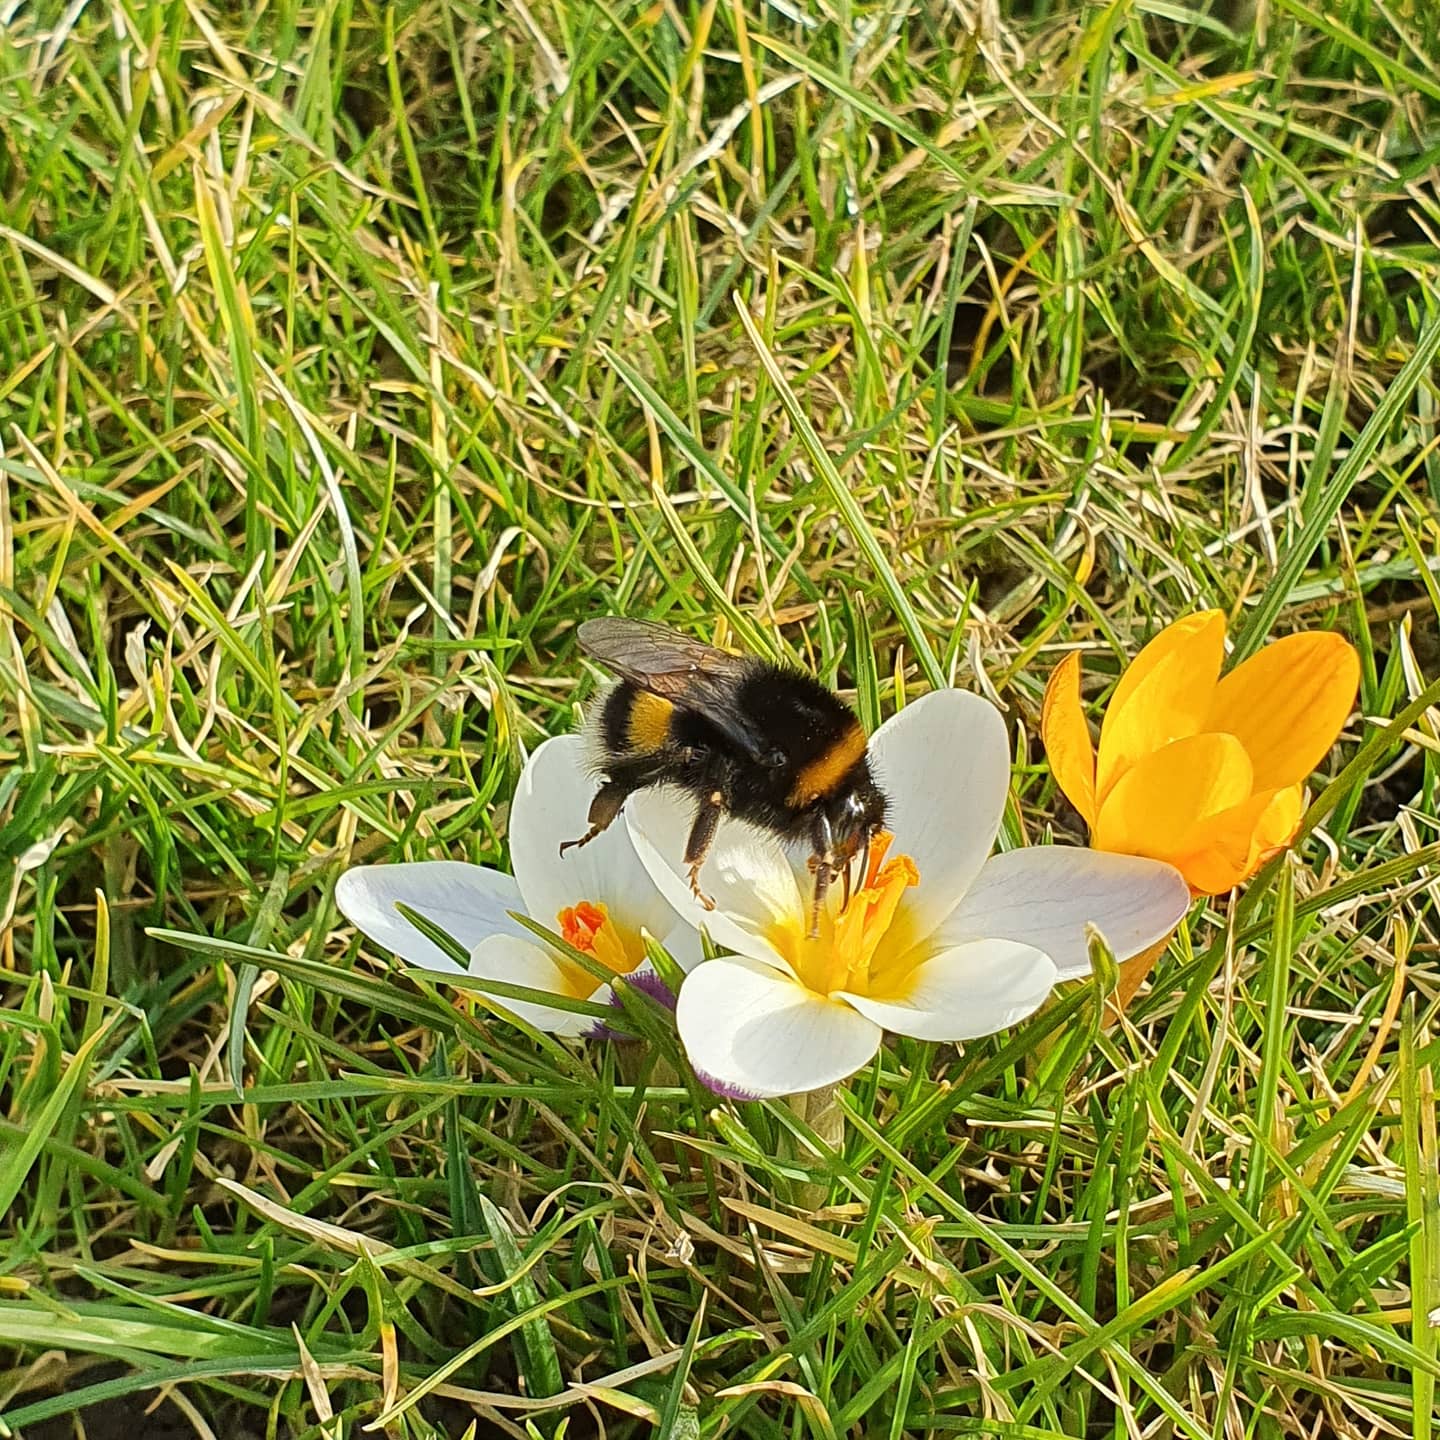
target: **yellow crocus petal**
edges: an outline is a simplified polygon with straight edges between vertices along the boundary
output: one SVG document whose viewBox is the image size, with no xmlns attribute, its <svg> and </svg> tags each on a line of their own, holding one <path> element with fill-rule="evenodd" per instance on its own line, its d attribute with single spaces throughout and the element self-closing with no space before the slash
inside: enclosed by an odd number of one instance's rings
<svg viewBox="0 0 1440 1440">
<path fill-rule="evenodd" d="M 1296 785 L 1254 794 L 1241 804 L 1214 815 L 1197 827 L 1186 841 L 1189 851 L 1174 862 L 1197 895 L 1220 895 L 1249 879 L 1265 862 L 1293 839 L 1304 811 L 1303 787 Z"/>
<path fill-rule="evenodd" d="M 1096 849 L 1145 856 L 1175 864 L 1193 850 L 1189 837 L 1205 820 L 1244 802 L 1252 792 L 1252 770 L 1243 745 L 1229 734 L 1206 734 L 1184 737 L 1145 757 L 1125 773 L 1102 802 L 1092 840 Z"/>
<path fill-rule="evenodd" d="M 1119 965 L 1117 987 L 1111 999 L 1110 1018 L 1114 1019 L 1124 1012 L 1173 938 L 1172 931 L 1163 938 L 1142 952 Z"/>
<path fill-rule="evenodd" d="M 1073 651 L 1063 659 L 1053 672 L 1045 691 L 1041 715 L 1041 735 L 1052 773 L 1058 785 L 1091 828 L 1095 825 L 1097 811 L 1095 788 L 1096 755 L 1081 704 L 1080 687 L 1080 655 Z"/>
<path fill-rule="evenodd" d="M 1291 844 L 1300 826 L 1306 807 L 1305 787 L 1299 784 L 1282 787 L 1274 792 L 1269 804 L 1261 814 L 1251 837 L 1251 852 L 1248 863 L 1249 874 L 1253 875 L 1262 865 Z"/>
<path fill-rule="evenodd" d="M 1263 648 L 1219 682 L 1202 728 L 1235 734 L 1250 755 L 1257 790 L 1275 789 L 1301 783 L 1330 750 L 1354 704 L 1360 671 L 1358 655 L 1348 641 L 1332 631 L 1292 635 Z"/>
<path fill-rule="evenodd" d="M 1123 674 L 1108 704 L 1101 731 L 1097 773 L 1097 798 L 1102 809 L 1110 791 L 1129 767 L 1173 741 L 1197 734 L 1212 703 L 1223 655 L 1225 624 L 1223 612 L 1212 610 L 1184 618 L 1165 628 L 1145 647 Z"/>
</svg>

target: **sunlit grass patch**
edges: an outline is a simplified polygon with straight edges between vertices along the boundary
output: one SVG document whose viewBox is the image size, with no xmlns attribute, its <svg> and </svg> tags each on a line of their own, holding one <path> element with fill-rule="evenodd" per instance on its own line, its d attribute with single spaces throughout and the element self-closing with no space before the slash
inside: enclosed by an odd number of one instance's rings
<svg viewBox="0 0 1440 1440">
<path fill-rule="evenodd" d="M 0 1160 L 3 1417 L 19 1433 L 243 1435 L 555 1433 L 931 1436 L 1433 1434 L 1437 1284 L 1433 883 L 1440 626 L 1434 380 L 1440 20 L 1427 6 L 1156 5 L 541 7 L 432 2 L 401 7 L 13 6 L 0 27 Z M 853 699 L 868 730 L 938 684 L 978 691 L 1003 707 L 1017 760 L 1001 843 L 1084 840 L 1037 741 L 1045 679 L 1079 650 L 1093 723 L 1124 663 L 1176 616 L 1223 610 L 1240 659 L 1294 630 L 1339 629 L 1361 656 L 1359 706 L 1317 777 L 1296 853 L 1194 911 L 1121 1025 L 1109 1025 L 1099 986 L 1072 986 L 1021 1027 L 964 1048 L 893 1038 L 842 1090 L 844 1153 L 829 1154 L 802 1109 L 720 1101 L 694 1082 L 668 1026 L 637 1009 L 645 1046 L 575 1046 L 494 1017 L 502 998 L 404 977 L 341 918 L 333 888 L 347 867 L 437 858 L 509 869 L 509 808 L 527 754 L 575 724 L 600 682 L 573 640 L 580 620 L 625 611 L 805 665 Z"/>
</svg>

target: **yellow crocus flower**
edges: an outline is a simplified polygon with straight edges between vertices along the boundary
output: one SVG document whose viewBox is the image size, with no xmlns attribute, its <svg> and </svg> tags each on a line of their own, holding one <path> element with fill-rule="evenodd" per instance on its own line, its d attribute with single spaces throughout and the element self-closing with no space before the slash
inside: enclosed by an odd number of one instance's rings
<svg viewBox="0 0 1440 1440">
<path fill-rule="evenodd" d="M 1196 896 L 1222 894 L 1243 882 L 1295 837 L 1304 810 L 1304 781 L 1332 747 L 1355 701 L 1360 664 L 1352 644 L 1334 632 L 1299 633 L 1271 643 L 1221 678 L 1225 632 L 1224 613 L 1211 609 L 1179 620 L 1158 633 L 1122 675 L 1105 711 L 1097 753 L 1084 718 L 1080 695 L 1080 656 L 1073 652 L 1056 668 L 1047 687 L 1042 714 L 1042 735 L 1055 779 L 1088 824 L 1094 849 L 1157 859 L 1178 868 Z"/>
</svg>

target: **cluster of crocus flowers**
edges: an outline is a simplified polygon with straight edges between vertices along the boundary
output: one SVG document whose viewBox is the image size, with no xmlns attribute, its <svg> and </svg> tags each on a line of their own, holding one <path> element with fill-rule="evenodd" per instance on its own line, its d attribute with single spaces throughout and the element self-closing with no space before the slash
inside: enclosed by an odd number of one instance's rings
<svg viewBox="0 0 1440 1440">
<path fill-rule="evenodd" d="M 1046 690 L 1041 734 L 1055 779 L 1085 821 L 1096 850 L 1147 857 L 1175 866 L 1196 897 L 1223 894 L 1245 881 L 1294 838 L 1303 817 L 1305 780 L 1333 746 L 1353 706 L 1359 681 L 1359 659 L 1349 641 L 1332 632 L 1297 633 L 1266 646 L 1221 677 L 1226 627 L 1223 613 L 1212 609 L 1184 618 L 1163 629 L 1123 672 L 1106 707 L 1097 748 L 1092 742 L 1081 703 L 1079 654 L 1073 652 L 1056 669 Z M 1122 980 L 1122 1004 L 1145 976 L 1139 961 Z"/>
<path fill-rule="evenodd" d="M 730 820 L 721 822 L 700 878 L 714 908 L 700 907 L 683 860 L 693 805 L 664 789 L 634 794 L 619 821 L 586 846 L 561 853 L 561 842 L 581 832 L 594 786 L 578 737 L 547 740 L 526 764 L 510 814 L 513 875 L 451 862 L 359 867 L 344 873 L 335 892 L 342 912 L 366 934 L 416 968 L 452 975 L 463 968 L 407 921 L 397 904 L 427 917 L 465 949 L 471 976 L 530 989 L 537 999 L 503 998 L 503 1009 L 539 1029 L 574 1037 L 606 1033 L 592 1007 L 614 1001 L 613 987 L 513 919 L 528 915 L 611 976 L 654 989 L 660 985 L 647 957 L 646 936 L 665 946 L 685 973 L 675 1010 L 678 1032 L 697 1075 L 717 1093 L 755 1099 L 813 1092 L 845 1079 L 875 1057 L 885 1033 L 956 1043 L 999 1032 L 1035 1012 L 1058 982 L 1088 975 L 1090 933 L 1098 931 L 1122 967 L 1122 1004 L 1184 916 L 1192 896 L 1218 894 L 1241 883 L 1297 833 L 1307 775 L 1331 747 L 1353 704 L 1359 668 L 1353 648 L 1335 634 L 1298 635 L 1274 643 L 1221 678 L 1225 619 L 1211 610 L 1170 625 L 1120 677 L 1094 746 L 1081 708 L 1078 655 L 1059 666 L 1046 693 L 1042 734 L 1057 781 L 1091 828 L 1091 848 L 1055 845 L 993 852 L 1009 787 L 1009 755 L 1004 720 L 989 702 L 960 690 L 940 690 L 907 705 L 870 739 L 871 764 L 888 797 L 888 831 L 873 843 L 848 904 L 833 889 L 815 923 L 807 867 L 772 837 Z M 581 1012 L 543 1003 L 545 996 L 589 1003 Z M 719 953 L 703 960 L 702 930 Z"/>
</svg>

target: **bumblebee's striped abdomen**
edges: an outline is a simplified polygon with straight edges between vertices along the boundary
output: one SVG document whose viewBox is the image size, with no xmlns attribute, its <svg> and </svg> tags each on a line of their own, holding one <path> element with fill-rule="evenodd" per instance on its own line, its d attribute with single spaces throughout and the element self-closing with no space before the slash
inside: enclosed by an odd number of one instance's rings
<svg viewBox="0 0 1440 1440">
<path fill-rule="evenodd" d="M 827 742 L 820 753 L 799 769 L 788 797 L 790 807 L 801 809 L 818 799 L 828 796 L 845 781 L 855 767 L 866 754 L 867 742 L 863 729 L 853 715 L 846 715 L 846 722 L 840 732 Z"/>
<path fill-rule="evenodd" d="M 613 755 L 628 755 L 649 753 L 662 748 L 669 739 L 674 706 L 668 701 L 623 681 L 612 690 L 605 703 L 601 723 L 602 738 L 606 751 Z"/>
<path fill-rule="evenodd" d="M 632 751 L 647 752 L 661 748 L 668 740 L 674 707 L 668 700 L 643 691 L 636 691 L 630 707 L 626 733 Z"/>
</svg>

